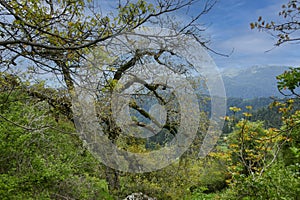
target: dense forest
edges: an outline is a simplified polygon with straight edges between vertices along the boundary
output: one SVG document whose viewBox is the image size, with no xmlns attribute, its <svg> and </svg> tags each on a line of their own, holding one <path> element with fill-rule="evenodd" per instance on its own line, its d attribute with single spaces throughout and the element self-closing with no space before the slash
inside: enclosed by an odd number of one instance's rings
<svg viewBox="0 0 300 200">
<path fill-rule="evenodd" d="M 47 0 L 0 1 L 0 186 L 0 199 L 6 200 L 15 199 L 126 199 L 240 199 L 300 199 L 300 96 L 297 92 L 300 85 L 300 68 L 291 68 L 277 76 L 277 87 L 283 98 L 263 97 L 248 99 L 200 94 L 195 95 L 189 91 L 208 81 L 209 73 L 199 81 L 193 78 L 198 65 L 182 57 L 181 51 L 192 45 L 189 40 L 215 54 L 220 54 L 208 46 L 209 42 L 202 37 L 203 30 L 197 26 L 200 18 L 210 12 L 217 1 L 204 1 L 202 10 L 188 22 L 180 23 L 166 14 L 190 8 L 197 0 L 168 0 L 150 1 L 119 1 L 116 11 L 110 14 L 101 13 L 93 1 Z M 263 21 L 261 17 L 249 26 L 253 29 L 275 32 L 278 46 L 300 39 L 288 34 L 299 30 L 300 1 L 292 0 L 283 6 L 280 15 L 291 22 L 283 24 Z M 171 30 L 168 36 L 146 30 L 147 34 L 138 30 L 146 24 L 157 25 Z M 214 117 L 216 110 L 215 102 L 227 102 L 223 116 Z M 170 71 L 157 81 L 160 72 L 156 65 L 165 67 Z M 173 147 L 177 140 L 184 144 L 187 139 L 188 147 Z M 135 83 L 139 83 L 129 95 L 123 92 Z M 215 141 L 206 146 L 210 151 L 203 155 L 206 140 Z M 188 81 L 177 81 L 177 74 L 184 76 Z M 221 133 L 217 135 L 219 120 L 222 125 Z M 160 151 L 164 152 L 151 157 L 147 155 Z M 135 38 L 142 38 L 143 47 Z M 188 132 L 197 133 L 191 139 Z M 116 154 L 120 151 L 130 152 L 125 154 Z M 123 100 L 130 95 L 130 100 Z M 197 123 L 196 129 L 192 123 Z"/>
</svg>

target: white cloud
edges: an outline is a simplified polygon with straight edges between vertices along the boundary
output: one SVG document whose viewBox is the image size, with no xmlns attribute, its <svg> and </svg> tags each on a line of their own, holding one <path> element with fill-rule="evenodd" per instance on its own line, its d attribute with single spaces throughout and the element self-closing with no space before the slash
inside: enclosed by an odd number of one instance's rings
<svg viewBox="0 0 300 200">
<path fill-rule="evenodd" d="M 219 67 L 237 67 L 257 65 L 275 65 L 296 66 L 300 66 L 300 56 L 299 45 L 295 45 L 287 44 L 279 47 L 275 47 L 274 44 L 276 41 L 271 38 L 268 34 L 259 32 L 252 31 L 242 35 L 236 37 L 232 37 L 226 40 L 215 43 L 214 48 L 226 53 L 230 52 L 230 50 L 234 49 L 234 52 L 228 57 L 222 57 L 211 54 Z"/>
<path fill-rule="evenodd" d="M 274 41 L 262 34 L 258 34 L 252 33 L 254 34 L 247 34 L 236 37 L 231 38 L 223 42 L 221 42 L 219 46 L 223 49 L 234 49 L 234 53 L 241 54 L 256 54 L 263 53 L 268 50 L 270 50 L 273 46 Z"/>
<path fill-rule="evenodd" d="M 210 29 L 212 33 L 212 48 L 222 53 L 230 53 L 234 48 L 234 51 L 229 58 L 217 56 L 212 54 L 216 62 L 219 67 L 230 67 L 234 66 L 239 67 L 257 65 L 277 65 L 300 66 L 300 44 L 296 45 L 287 44 L 276 48 L 273 47 L 277 40 L 265 32 L 260 32 L 256 30 L 250 30 L 250 22 L 256 21 L 259 16 L 263 16 L 264 19 L 279 21 L 278 13 L 281 9 L 281 5 L 286 3 L 286 0 L 279 0 L 275 2 L 270 0 L 266 0 L 263 2 L 258 2 L 257 6 L 252 4 L 241 5 L 240 9 L 230 9 L 229 13 L 223 9 L 223 16 L 219 14 L 216 21 Z M 230 0 L 231 4 L 235 2 L 234 0 Z M 229 1 L 225 3 L 229 4 Z M 229 16 L 230 14 L 230 18 L 226 18 Z"/>
<path fill-rule="evenodd" d="M 256 14 L 258 18 L 258 16 L 262 16 L 264 19 L 269 20 L 278 20 L 280 18 L 278 14 L 281 10 L 281 7 L 282 5 L 287 3 L 287 0 L 277 0 L 277 1 L 266 7 L 262 8 L 256 10 L 255 14 Z"/>
</svg>

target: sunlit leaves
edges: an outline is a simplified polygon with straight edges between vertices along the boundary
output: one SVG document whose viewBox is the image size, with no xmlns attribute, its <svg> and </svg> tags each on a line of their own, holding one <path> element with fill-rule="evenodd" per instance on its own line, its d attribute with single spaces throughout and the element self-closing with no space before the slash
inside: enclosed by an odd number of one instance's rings
<svg viewBox="0 0 300 200">
<path fill-rule="evenodd" d="M 118 18 L 114 19 L 119 21 L 118 22 L 120 25 L 121 23 L 128 24 L 137 25 L 135 24 L 139 23 L 144 20 L 145 14 L 150 13 L 155 14 L 155 10 L 153 4 L 149 3 L 148 3 L 144 0 L 139 0 L 135 3 L 128 2 L 124 5 L 119 4 L 119 13 Z"/>
<path fill-rule="evenodd" d="M 241 108 L 240 108 L 233 106 L 234 107 L 230 107 L 229 110 L 233 111 L 235 113 L 241 111 Z"/>
<path fill-rule="evenodd" d="M 279 130 L 273 128 L 265 129 L 263 122 L 251 122 L 248 120 L 252 115 L 248 112 L 244 112 L 243 114 L 245 118 L 237 122 L 235 125 L 232 133 L 228 135 L 224 141 L 226 145 L 226 148 L 220 148 L 215 152 L 209 154 L 214 157 L 224 161 L 226 164 L 229 174 L 231 174 L 231 178 L 228 183 L 232 182 L 233 183 L 243 175 L 250 176 L 259 175 L 266 170 L 275 159 L 278 155 L 279 150 L 281 145 L 289 139 L 284 133 Z M 234 115 L 230 117 L 228 115 L 226 118 L 229 123 L 234 123 L 235 119 Z M 242 109 L 235 107 L 230 107 L 230 110 L 235 113 L 240 111 Z M 247 106 L 248 111 L 252 109 L 251 106 Z"/>
<path fill-rule="evenodd" d="M 286 94 L 282 91 L 286 90 L 289 90 L 291 93 L 291 95 L 297 95 L 296 91 L 294 90 L 300 86 L 300 68 L 290 68 L 290 70 L 286 71 L 282 74 L 277 76 L 278 83 L 277 88 L 278 86 L 279 91 L 283 92 L 283 94 Z"/>
</svg>

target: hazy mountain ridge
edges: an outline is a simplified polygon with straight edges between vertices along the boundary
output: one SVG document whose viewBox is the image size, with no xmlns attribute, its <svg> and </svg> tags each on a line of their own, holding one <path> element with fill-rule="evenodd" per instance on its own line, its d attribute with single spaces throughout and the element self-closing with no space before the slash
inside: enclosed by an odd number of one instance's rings
<svg viewBox="0 0 300 200">
<path fill-rule="evenodd" d="M 225 87 L 227 97 L 234 97 L 250 99 L 250 98 L 265 97 L 275 96 L 278 97 L 284 97 L 277 91 L 277 82 L 276 77 L 284 72 L 290 68 L 286 66 L 253 66 L 251 67 L 235 68 L 231 68 L 223 69 L 221 72 Z"/>
</svg>

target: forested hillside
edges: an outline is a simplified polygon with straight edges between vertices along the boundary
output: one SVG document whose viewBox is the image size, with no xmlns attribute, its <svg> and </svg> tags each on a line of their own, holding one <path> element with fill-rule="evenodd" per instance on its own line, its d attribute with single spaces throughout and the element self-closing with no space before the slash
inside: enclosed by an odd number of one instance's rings
<svg viewBox="0 0 300 200">
<path fill-rule="evenodd" d="M 297 126 L 294 128 L 292 119 L 297 119 L 298 100 L 279 99 L 277 103 L 273 103 L 273 109 L 267 107 L 271 98 L 247 100 L 233 99 L 228 100 L 241 108 L 228 105 L 229 114 L 225 125 L 228 129 L 224 133 L 214 151 L 204 159 L 196 160 L 197 153 L 202 140 L 201 131 L 188 152 L 179 161 L 164 169 L 154 172 L 143 174 L 136 174 L 124 173 L 120 174 L 123 189 L 113 194 L 121 197 L 137 191 L 162 199 L 193 198 L 191 199 L 218 198 L 224 199 L 248 191 L 247 195 L 255 197 L 259 191 L 261 196 L 276 195 L 292 197 L 296 197 L 299 191 L 299 184 L 297 172 L 299 168 L 299 158 L 298 153 L 299 136 Z M 91 155 L 77 135 L 72 122 L 63 106 L 53 106 L 52 97 L 60 98 L 59 91 L 39 85 L 26 85 L 18 77 L 7 74 L 1 74 L 1 174 L 1 196 L 5 199 L 21 199 L 28 198 L 45 199 L 49 198 L 54 199 L 72 198 L 85 199 L 112 199 L 105 177 L 104 167 L 96 158 Z M 146 150 L 151 150 L 165 144 L 167 135 L 163 135 L 159 140 L 153 140 L 151 144 L 135 140 L 133 144 L 138 145 Z M 245 163 L 240 162 L 235 152 L 239 152 L 239 148 L 244 148 L 243 158 Z M 243 187 L 247 188 L 254 184 L 262 185 L 252 190 L 239 188 Z M 252 110 L 251 105 L 255 106 L 258 100 L 266 101 Z M 244 176 L 254 172 L 259 172 L 258 176 Z M 44 98 L 47 93 L 51 93 L 52 98 Z M 241 134 L 245 142 L 239 143 Z M 36 92 L 32 93 L 33 89 L 37 89 L 42 95 Z M 276 152 L 276 162 L 272 159 Z M 261 190 L 261 186 L 269 188 Z M 253 139 L 258 137 L 258 133 L 260 140 Z M 288 131 L 293 126 L 292 132 Z M 261 158 L 264 163 L 260 163 Z"/>
</svg>

